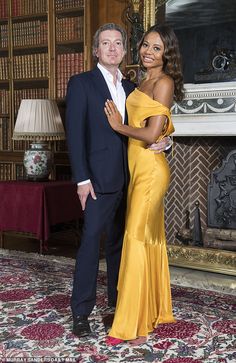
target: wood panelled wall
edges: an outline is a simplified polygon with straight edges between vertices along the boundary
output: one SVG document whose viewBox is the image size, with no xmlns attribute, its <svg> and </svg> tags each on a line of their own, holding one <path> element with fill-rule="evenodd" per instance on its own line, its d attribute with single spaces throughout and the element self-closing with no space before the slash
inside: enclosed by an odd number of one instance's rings
<svg viewBox="0 0 236 363">
<path fill-rule="evenodd" d="M 100 25 L 107 23 L 116 23 L 122 26 L 127 32 L 129 35 L 130 27 L 129 21 L 125 19 L 125 15 L 124 13 L 130 1 L 126 0 L 94 0 L 93 2 L 94 4 L 91 10 L 91 42 L 93 37 L 93 36 Z"/>
<path fill-rule="evenodd" d="M 97 6 L 98 22 L 98 26 L 102 25 L 104 23 L 112 22 L 117 23 L 125 27 L 125 25 L 122 20 L 123 13 L 125 9 L 128 5 L 128 0 L 96 0 Z"/>
</svg>

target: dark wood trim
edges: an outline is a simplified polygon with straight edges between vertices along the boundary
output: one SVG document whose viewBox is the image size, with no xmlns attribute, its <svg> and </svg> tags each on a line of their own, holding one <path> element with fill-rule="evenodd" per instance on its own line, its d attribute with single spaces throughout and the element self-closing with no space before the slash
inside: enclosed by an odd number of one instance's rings
<svg viewBox="0 0 236 363">
<path fill-rule="evenodd" d="M 24 152 L 22 151 L 0 151 L 0 162 L 22 162 L 23 160 Z"/>
<path fill-rule="evenodd" d="M 0 151 L 0 162 L 6 162 L 13 163 L 18 162 L 22 163 L 23 162 L 24 152 L 22 151 Z M 69 161 L 69 158 L 67 153 L 65 152 L 55 152 L 54 155 L 54 160 L 55 164 L 68 165 Z"/>
</svg>

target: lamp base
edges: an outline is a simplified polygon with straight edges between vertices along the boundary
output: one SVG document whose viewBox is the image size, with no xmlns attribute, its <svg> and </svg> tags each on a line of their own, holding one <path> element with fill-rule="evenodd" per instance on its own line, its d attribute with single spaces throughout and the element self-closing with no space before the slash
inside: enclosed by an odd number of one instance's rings
<svg viewBox="0 0 236 363">
<path fill-rule="evenodd" d="M 53 153 L 49 148 L 47 143 L 43 142 L 37 142 L 30 144 L 30 149 L 26 150 L 24 156 L 24 165 L 26 173 L 27 180 L 34 181 L 47 181 L 51 171 L 53 163 Z"/>
</svg>

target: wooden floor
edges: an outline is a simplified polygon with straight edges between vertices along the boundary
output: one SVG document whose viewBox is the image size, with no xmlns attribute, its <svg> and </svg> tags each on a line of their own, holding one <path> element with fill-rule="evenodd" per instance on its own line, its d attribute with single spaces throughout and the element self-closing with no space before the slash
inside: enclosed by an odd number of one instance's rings
<svg viewBox="0 0 236 363">
<path fill-rule="evenodd" d="M 72 231 L 63 231 L 54 234 L 46 243 L 47 250 L 44 250 L 43 254 L 61 256 L 75 258 L 79 247 L 79 239 L 78 234 Z M 4 248 L 11 250 L 17 250 L 27 252 L 40 253 L 40 241 L 36 239 L 19 236 L 12 233 L 4 235 Z M 104 258 L 104 244 L 102 238 L 100 246 L 100 259 Z"/>
<path fill-rule="evenodd" d="M 67 235 L 63 233 L 49 239 L 45 245 L 49 248 L 46 250 L 44 250 L 44 254 L 54 255 L 68 257 L 75 258 L 78 247 L 78 241 L 75 236 L 71 233 Z M 4 236 L 4 248 L 11 250 L 17 250 L 26 252 L 30 252 L 39 253 L 40 251 L 40 244 L 39 240 L 20 236 L 16 236 L 13 234 L 8 234 Z"/>
</svg>

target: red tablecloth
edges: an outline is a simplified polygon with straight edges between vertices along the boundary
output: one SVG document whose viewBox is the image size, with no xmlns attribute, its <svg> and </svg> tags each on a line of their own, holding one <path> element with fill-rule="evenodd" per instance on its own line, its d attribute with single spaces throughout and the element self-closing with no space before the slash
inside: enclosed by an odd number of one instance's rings
<svg viewBox="0 0 236 363">
<path fill-rule="evenodd" d="M 79 219 L 82 215 L 80 203 L 76 191 L 76 184 L 66 181 L 31 182 L 27 181 L 0 181 L 0 231 L 11 231 L 32 233 L 40 240 L 45 241 L 49 238 L 50 232 L 50 226 L 57 224 Z"/>
</svg>

